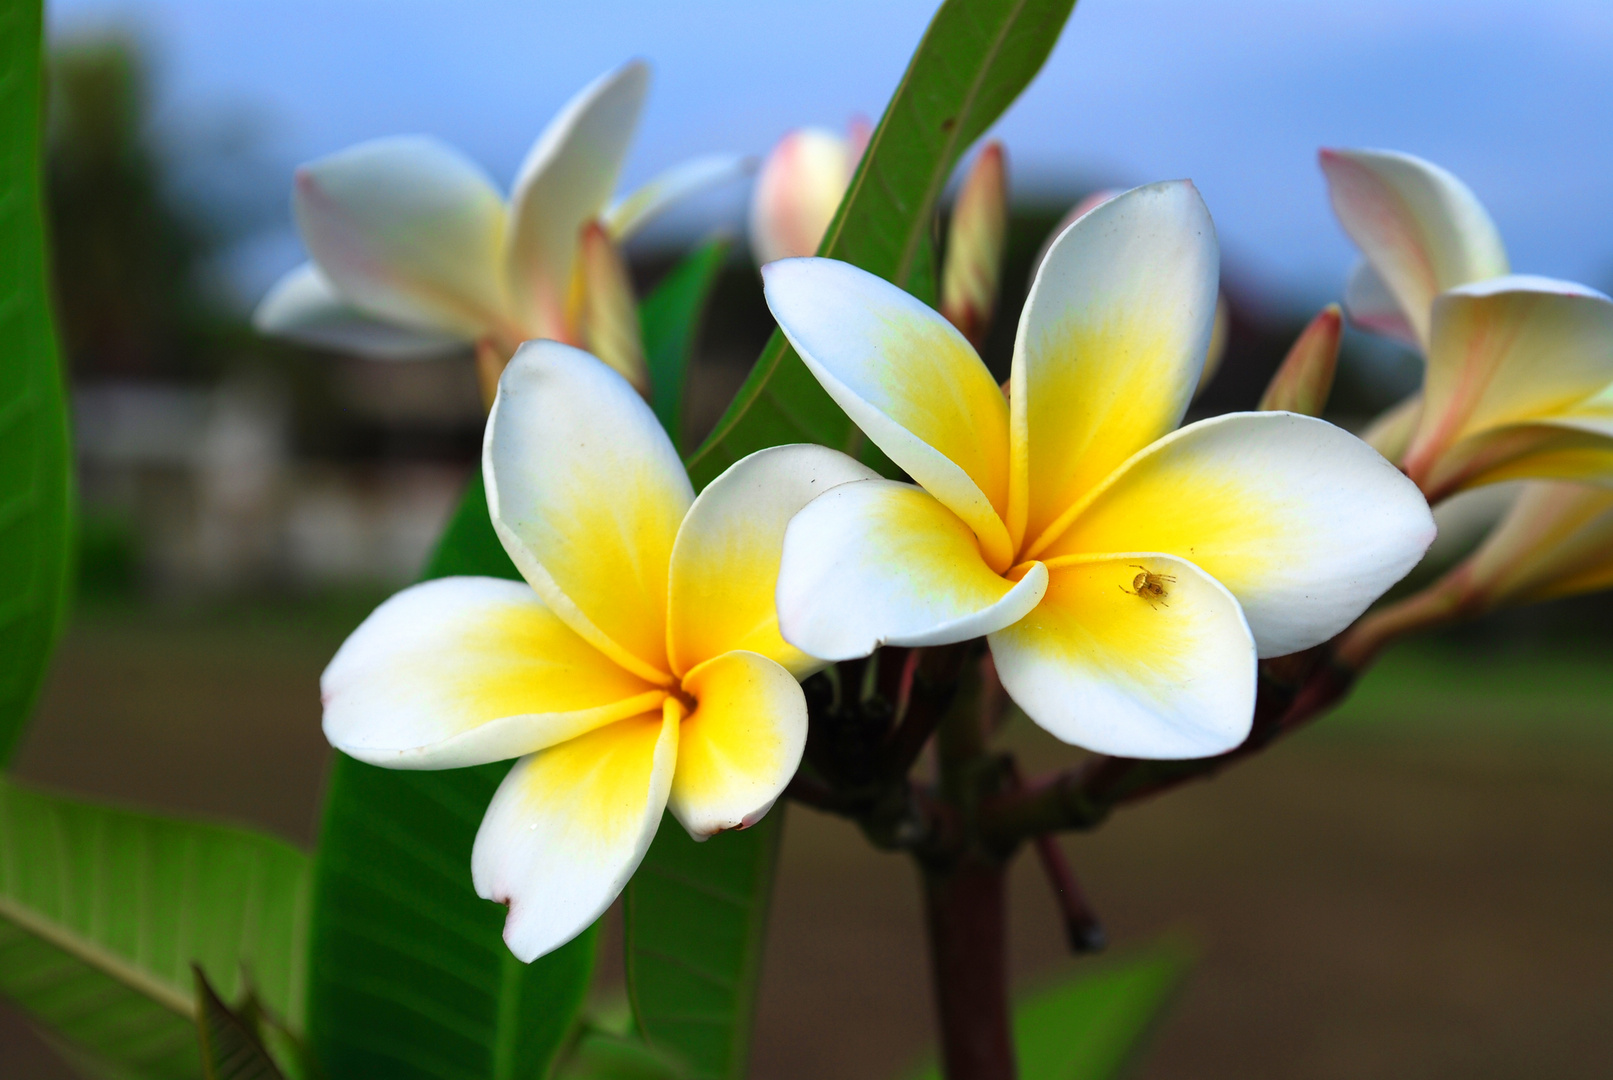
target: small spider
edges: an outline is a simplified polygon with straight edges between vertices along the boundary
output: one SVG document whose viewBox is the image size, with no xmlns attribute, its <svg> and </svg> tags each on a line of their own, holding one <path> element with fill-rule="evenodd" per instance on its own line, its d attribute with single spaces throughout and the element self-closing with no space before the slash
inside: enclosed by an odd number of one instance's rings
<svg viewBox="0 0 1613 1080">
<path fill-rule="evenodd" d="M 1173 576 L 1155 573 L 1138 564 L 1131 565 L 1142 572 L 1136 575 L 1132 582 L 1132 588 L 1128 589 L 1124 585 L 1118 586 L 1123 592 L 1142 598 L 1155 608 L 1160 605 L 1169 606 L 1165 601 L 1168 591 L 1165 585 L 1175 583 L 1177 579 Z"/>
</svg>

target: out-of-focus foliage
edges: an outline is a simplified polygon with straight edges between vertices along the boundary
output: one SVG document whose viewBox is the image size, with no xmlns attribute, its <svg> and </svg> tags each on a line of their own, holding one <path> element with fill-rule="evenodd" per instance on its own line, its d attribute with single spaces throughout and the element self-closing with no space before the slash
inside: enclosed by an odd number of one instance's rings
<svg viewBox="0 0 1613 1080">
<path fill-rule="evenodd" d="M 1128 1065 L 1135 1061 L 1152 1030 L 1191 966 L 1191 952 L 1180 943 L 1167 941 L 1125 959 L 1103 963 L 1022 1001 L 1013 1014 L 1014 1040 L 1021 1080 L 1105 1080 L 1122 1075 Z M 914 1080 L 939 1080 L 940 1073 L 932 1066 Z"/>
<path fill-rule="evenodd" d="M 215 373 L 219 361 L 217 336 L 226 330 L 230 316 L 203 278 L 235 231 L 176 190 L 171 154 L 159 142 L 150 124 L 150 80 L 141 53 L 131 41 L 114 36 L 67 43 L 52 51 L 49 68 L 50 120 L 47 130 L 47 173 L 49 217 L 54 258 L 53 279 L 68 367 L 75 376 L 194 377 Z"/>
</svg>

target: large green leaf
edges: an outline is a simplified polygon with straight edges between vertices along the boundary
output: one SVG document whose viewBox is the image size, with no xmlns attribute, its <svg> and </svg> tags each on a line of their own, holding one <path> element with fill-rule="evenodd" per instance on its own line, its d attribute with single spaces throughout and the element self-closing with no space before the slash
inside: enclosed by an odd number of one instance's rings
<svg viewBox="0 0 1613 1080">
<path fill-rule="evenodd" d="M 302 1016 L 306 922 L 309 879 L 307 857 L 283 842 L 245 830 L 176 820 L 76 801 L 0 780 L 0 992 L 23 1008 L 100 1074 L 149 1080 L 202 1077 L 194 1020 L 193 962 L 228 996 L 240 995 L 248 978 L 268 1008 L 294 1022 Z"/>
<path fill-rule="evenodd" d="M 940 195 L 960 156 L 1002 113 L 1042 67 L 1073 7 L 1075 0 L 946 0 L 932 21 L 870 141 L 869 146 L 819 250 L 820 254 L 848 261 L 889 280 L 930 303 L 934 300 L 933 218 Z M 707 441 L 690 457 L 689 466 L 697 486 L 703 486 L 729 465 L 755 450 L 781 443 L 807 441 L 856 452 L 861 437 L 776 331 L 736 398 Z"/>
<path fill-rule="evenodd" d="M 645 859 L 625 892 L 625 948 L 629 991 L 640 1030 L 651 1044 L 672 1053 L 700 1080 L 726 1080 L 746 1075 L 764 935 L 784 816 L 782 804 L 749 830 L 727 832 L 697 844 L 671 814 L 666 815 Z"/>
<path fill-rule="evenodd" d="M 1133 1062 L 1190 966 L 1191 954 L 1183 945 L 1168 941 L 1130 958 L 1107 962 L 1025 1000 L 1015 1009 L 1013 1022 L 1020 1080 L 1110 1080 Z M 915 1080 L 940 1080 L 939 1070 L 931 1066 Z"/>
<path fill-rule="evenodd" d="M 41 191 L 41 0 L 13 0 L 0 13 L 0 765 L 8 759 L 25 724 L 41 684 L 62 611 L 68 566 L 70 478 L 66 415 L 49 304 Z"/>
<path fill-rule="evenodd" d="M 675 445 L 681 447 L 683 406 L 688 370 L 703 311 L 730 247 L 729 240 L 719 238 L 707 242 L 680 261 L 642 302 L 639 313 L 652 392 L 651 404 L 664 429 L 668 432 Z"/>
<path fill-rule="evenodd" d="M 440 1078 L 444 1080 L 503 1080 L 544 1076 L 576 1018 L 590 981 L 595 951 L 594 930 L 528 966 L 512 957 L 501 938 L 505 909 L 475 895 L 469 862 L 476 830 L 509 763 L 438 772 L 389 771 L 339 756 L 334 764 L 315 868 L 315 903 L 311 924 L 308 1039 L 313 1057 L 330 1077 Z M 424 576 L 471 574 L 519 578 L 491 527 L 480 475 L 473 479 Z"/>
</svg>

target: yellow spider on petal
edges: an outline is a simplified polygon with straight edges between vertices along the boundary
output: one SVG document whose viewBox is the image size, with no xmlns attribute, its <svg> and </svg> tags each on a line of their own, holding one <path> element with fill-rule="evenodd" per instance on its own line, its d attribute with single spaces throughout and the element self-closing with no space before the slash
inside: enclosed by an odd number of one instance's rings
<svg viewBox="0 0 1613 1080">
<path fill-rule="evenodd" d="M 797 768 L 806 736 L 807 708 L 798 681 L 821 664 L 781 639 L 772 605 L 780 547 L 789 518 L 822 490 L 873 475 L 843 456 L 816 446 L 773 447 L 739 461 L 695 498 L 686 471 L 648 406 L 624 379 L 586 352 L 542 340 L 521 347 L 503 375 L 486 431 L 483 466 L 492 523 L 526 583 L 475 577 L 444 578 L 411 587 L 381 605 L 345 642 L 323 675 L 324 732 L 333 746 L 360 760 L 395 769 L 442 769 L 520 758 L 494 796 L 475 841 L 471 871 L 479 894 L 510 906 L 504 939 L 527 962 L 572 939 L 607 909 L 634 872 L 668 808 L 696 839 L 753 823 L 766 813 Z"/>
<path fill-rule="evenodd" d="M 1090 211 L 1060 234 L 1039 269 L 1019 325 L 1007 400 L 968 342 L 933 311 L 878 277 L 830 259 L 791 259 L 764 267 L 767 299 L 783 330 L 822 386 L 915 484 L 878 479 L 843 484 L 807 505 L 788 525 L 776 596 L 784 638 L 831 661 L 865 655 L 882 644 L 930 646 L 986 635 L 1006 690 L 1034 721 L 1064 740 L 1107 753 L 1160 759 L 1211 755 L 1238 745 L 1251 727 L 1258 657 L 1291 653 L 1330 639 L 1416 564 L 1435 534 L 1429 509 L 1414 485 L 1365 443 L 1324 421 L 1282 412 L 1231 414 L 1176 429 L 1198 381 L 1215 315 L 1219 252 L 1210 215 L 1190 182 L 1136 188 Z"/>
</svg>

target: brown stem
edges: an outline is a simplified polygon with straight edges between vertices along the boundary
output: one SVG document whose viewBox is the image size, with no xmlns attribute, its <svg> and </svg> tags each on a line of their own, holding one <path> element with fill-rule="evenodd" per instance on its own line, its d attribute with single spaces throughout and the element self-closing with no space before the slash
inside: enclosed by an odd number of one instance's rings
<svg viewBox="0 0 1613 1080">
<path fill-rule="evenodd" d="M 1010 853 L 982 845 L 977 827 L 979 805 L 1011 778 L 1004 761 L 987 755 L 984 708 L 989 704 L 978 663 L 963 666 L 959 687 L 936 732 L 938 775 L 937 795 L 947 819 L 956 822 L 959 843 L 938 850 L 917 853 L 924 885 L 927 928 L 946 1080 L 1013 1080 L 1016 1072 L 1008 1008 L 1006 957 L 1006 869 Z"/>
<path fill-rule="evenodd" d="M 1068 945 L 1073 953 L 1082 954 L 1100 952 L 1107 946 L 1107 934 L 1074 874 L 1055 836 L 1048 832 L 1034 837 L 1033 845 L 1044 873 L 1053 889 L 1065 928 Z"/>
<path fill-rule="evenodd" d="M 1008 1006 L 1006 948 L 1006 864 L 987 857 L 969 856 L 943 868 L 921 863 L 929 948 L 942 1045 L 943 1073 L 947 1080 L 1013 1080 L 1017 1075 Z"/>
</svg>

